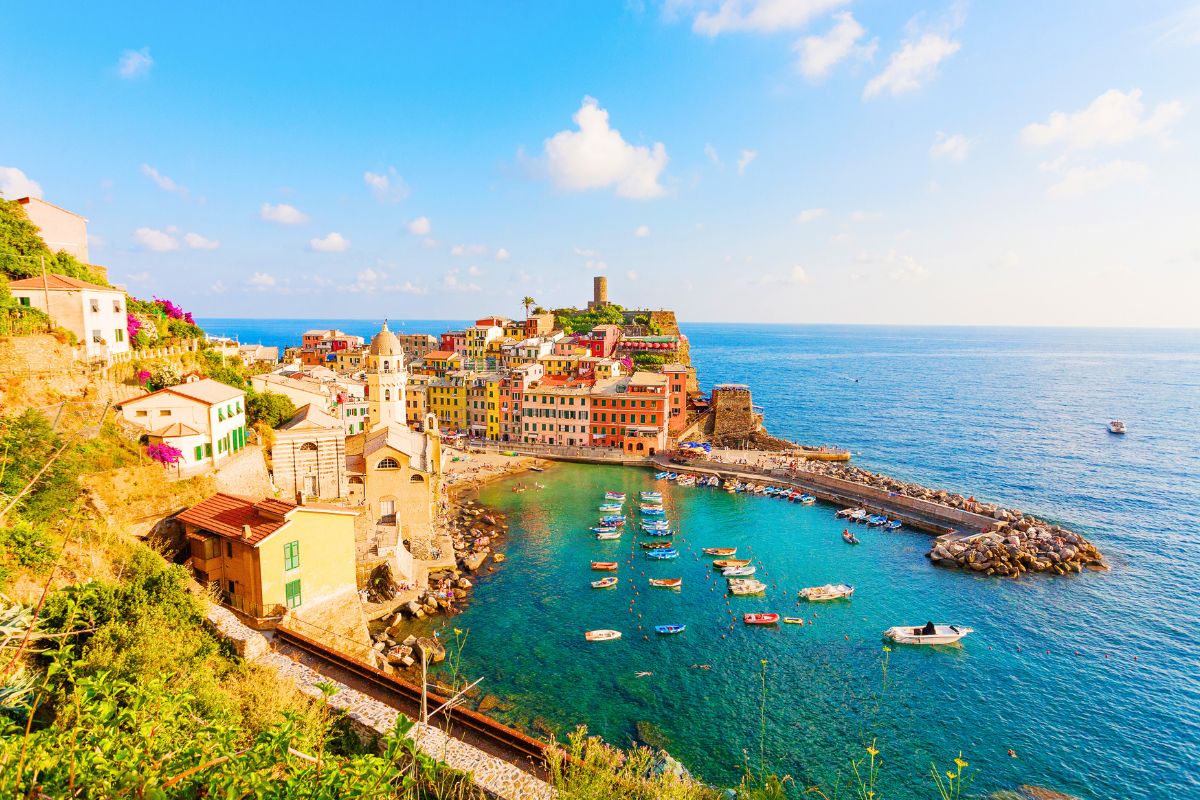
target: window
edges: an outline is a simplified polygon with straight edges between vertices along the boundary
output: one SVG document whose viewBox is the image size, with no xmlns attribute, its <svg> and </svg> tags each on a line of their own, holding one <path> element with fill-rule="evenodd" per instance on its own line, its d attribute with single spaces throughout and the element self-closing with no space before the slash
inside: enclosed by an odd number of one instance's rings
<svg viewBox="0 0 1200 800">
<path fill-rule="evenodd" d="M 92 312 L 99 312 L 99 299 L 90 299 L 90 307 Z"/>
<path fill-rule="evenodd" d="M 120 313 L 122 309 L 121 308 L 121 301 L 118 299 L 113 299 L 113 309 L 114 313 Z"/>
<path fill-rule="evenodd" d="M 102 343 L 103 339 L 102 334 L 100 329 L 94 329 L 92 332 L 92 339 L 93 343 Z"/>
<path fill-rule="evenodd" d="M 138 417 L 144 417 L 148 416 L 148 411 L 146 410 L 138 410 L 134 413 Z"/>
<path fill-rule="evenodd" d="M 31 297 L 21 297 L 17 299 L 21 306 L 28 307 L 31 305 Z"/>
<path fill-rule="evenodd" d="M 299 568 L 299 541 L 293 541 L 284 545 L 284 567 L 285 571 L 292 570 Z"/>
<path fill-rule="evenodd" d="M 124 341 L 125 334 L 125 330 L 120 328 L 114 329 L 114 341 L 119 343 Z"/>
<path fill-rule="evenodd" d="M 212 455 L 212 447 L 211 443 L 206 443 L 204 446 L 204 454 L 206 458 L 210 458 Z"/>
<path fill-rule="evenodd" d="M 203 457 L 203 446 L 197 445 L 195 448 L 195 459 L 198 463 Z"/>
<path fill-rule="evenodd" d="M 318 447 L 314 442 L 306 442 L 301 446 L 300 451 L 317 451 Z"/>
<path fill-rule="evenodd" d="M 299 579 L 288 582 L 285 586 L 285 591 L 286 603 L 289 608 L 295 608 L 300 606 L 302 602 L 301 587 L 301 581 Z"/>
<path fill-rule="evenodd" d="M 229 541 L 225 543 L 226 555 L 227 558 L 233 558 L 233 550 L 232 545 Z"/>
<path fill-rule="evenodd" d="M 377 469 L 398 469 L 399 465 L 397 461 L 389 456 L 380 460 L 377 465 Z"/>
<path fill-rule="evenodd" d="M 171 416 L 172 412 L 168 409 L 163 409 L 159 411 L 159 416 Z"/>
</svg>

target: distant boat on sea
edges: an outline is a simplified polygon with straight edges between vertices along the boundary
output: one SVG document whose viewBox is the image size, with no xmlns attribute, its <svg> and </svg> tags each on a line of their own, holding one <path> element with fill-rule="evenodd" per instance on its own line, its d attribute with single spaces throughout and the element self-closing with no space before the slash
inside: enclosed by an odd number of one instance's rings
<svg viewBox="0 0 1200 800">
<path fill-rule="evenodd" d="M 1127 431 L 1125 423 L 1120 420 L 1111 420 L 1108 424 L 1109 431 L 1114 434 L 1125 434 Z"/>
</svg>

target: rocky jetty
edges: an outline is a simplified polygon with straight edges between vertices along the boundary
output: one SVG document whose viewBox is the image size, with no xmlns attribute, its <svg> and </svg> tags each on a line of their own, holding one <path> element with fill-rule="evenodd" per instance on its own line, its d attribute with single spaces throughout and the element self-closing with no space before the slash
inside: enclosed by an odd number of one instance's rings
<svg viewBox="0 0 1200 800">
<path fill-rule="evenodd" d="M 497 512 L 488 509 L 469 499 L 459 505 L 456 512 L 449 522 L 450 534 L 458 563 L 465 572 L 478 572 L 483 566 L 499 541 L 507 535 L 508 525 L 503 516 Z"/>
<path fill-rule="evenodd" d="M 1102 555 L 1095 546 L 1079 534 L 1015 509 L 1008 509 L 944 490 L 932 489 L 846 464 L 830 462 L 803 462 L 804 470 L 860 483 L 896 494 L 936 503 L 994 519 L 993 530 L 967 537 L 949 536 L 937 538 L 927 556 L 938 566 L 967 569 L 985 574 L 1016 577 L 1023 573 L 1044 572 L 1063 574 L 1082 571 L 1085 567 L 1105 569 Z"/>
</svg>

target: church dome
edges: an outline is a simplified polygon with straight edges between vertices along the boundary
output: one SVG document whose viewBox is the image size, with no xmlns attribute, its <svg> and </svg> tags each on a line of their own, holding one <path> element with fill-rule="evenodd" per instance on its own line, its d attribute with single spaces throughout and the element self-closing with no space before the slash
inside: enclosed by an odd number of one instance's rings
<svg viewBox="0 0 1200 800">
<path fill-rule="evenodd" d="M 403 349 L 399 339 L 389 329 L 385 321 L 380 331 L 372 338 L 369 351 L 371 356 L 381 356 L 402 357 Z"/>
</svg>

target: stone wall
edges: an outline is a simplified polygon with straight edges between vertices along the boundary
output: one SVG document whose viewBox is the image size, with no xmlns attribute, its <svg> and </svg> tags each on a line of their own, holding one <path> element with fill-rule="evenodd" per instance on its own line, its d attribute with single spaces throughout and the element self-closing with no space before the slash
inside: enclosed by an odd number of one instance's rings
<svg viewBox="0 0 1200 800">
<path fill-rule="evenodd" d="M 285 498 L 292 500 L 303 490 L 307 496 L 322 499 L 333 499 L 347 496 L 348 478 L 345 467 L 345 438 L 340 430 L 277 430 L 271 453 L 274 482 Z"/>
<path fill-rule="evenodd" d="M 714 387 L 711 394 L 712 424 L 711 435 L 716 440 L 750 436 L 759 429 L 761 420 L 753 411 L 752 395 L 749 388 L 741 387 Z"/>
</svg>

